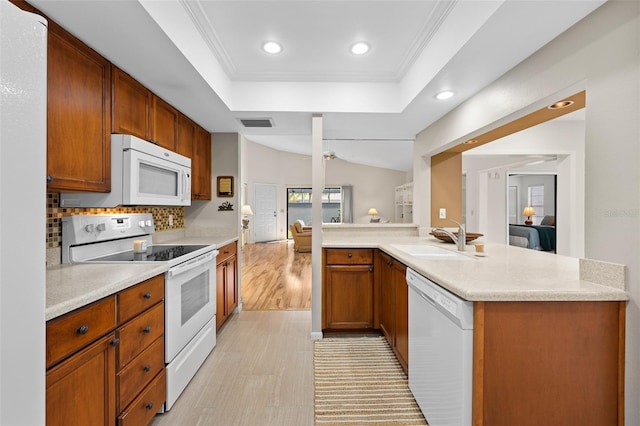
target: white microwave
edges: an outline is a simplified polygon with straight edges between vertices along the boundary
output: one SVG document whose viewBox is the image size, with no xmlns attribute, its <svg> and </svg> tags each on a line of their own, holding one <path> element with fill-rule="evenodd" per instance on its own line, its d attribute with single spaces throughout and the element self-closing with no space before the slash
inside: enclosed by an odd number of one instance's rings
<svg viewBox="0 0 640 426">
<path fill-rule="evenodd" d="M 131 135 L 111 134 L 111 177 L 112 189 L 110 193 L 81 192 L 60 194 L 60 207 L 109 207 L 138 205 L 183 206 L 191 205 L 191 159 Z"/>
</svg>

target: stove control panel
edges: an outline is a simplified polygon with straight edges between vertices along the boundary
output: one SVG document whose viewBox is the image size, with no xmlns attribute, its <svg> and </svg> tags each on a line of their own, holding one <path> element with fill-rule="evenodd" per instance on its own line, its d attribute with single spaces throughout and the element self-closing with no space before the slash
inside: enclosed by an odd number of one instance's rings
<svg viewBox="0 0 640 426">
<path fill-rule="evenodd" d="M 62 238 L 63 246 L 69 246 L 106 241 L 123 238 L 141 236 L 150 234 L 154 232 L 155 228 L 152 215 L 149 213 L 136 213 L 132 214 L 85 215 L 79 215 L 67 216 L 62 218 Z"/>
</svg>

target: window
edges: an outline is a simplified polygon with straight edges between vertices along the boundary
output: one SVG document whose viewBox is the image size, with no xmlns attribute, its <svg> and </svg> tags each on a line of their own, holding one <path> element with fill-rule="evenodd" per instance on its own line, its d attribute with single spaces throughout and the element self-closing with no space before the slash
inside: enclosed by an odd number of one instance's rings
<svg viewBox="0 0 640 426">
<path fill-rule="evenodd" d="M 306 224 L 311 224 L 311 220 L 312 192 L 310 188 L 287 188 L 287 202 L 288 226 L 298 220 L 302 220 Z M 343 200 L 343 193 L 341 187 L 332 187 L 323 189 L 322 198 L 322 211 L 323 223 L 342 223 L 342 218 L 341 212 Z"/>
<path fill-rule="evenodd" d="M 535 212 L 533 219 L 534 224 L 540 224 L 541 219 L 544 217 L 544 185 L 539 185 L 535 186 L 528 186 L 528 206 L 532 206 Z"/>
</svg>

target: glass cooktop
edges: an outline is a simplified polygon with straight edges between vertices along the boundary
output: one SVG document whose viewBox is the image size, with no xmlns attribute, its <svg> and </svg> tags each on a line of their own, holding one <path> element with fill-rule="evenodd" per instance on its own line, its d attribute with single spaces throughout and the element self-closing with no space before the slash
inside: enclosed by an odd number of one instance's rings
<svg viewBox="0 0 640 426">
<path fill-rule="evenodd" d="M 208 247 L 207 245 L 150 245 L 144 253 L 133 253 L 133 250 L 90 259 L 90 262 L 125 262 L 129 261 L 144 262 L 156 262 L 167 261 L 178 258 L 203 248 Z"/>
</svg>

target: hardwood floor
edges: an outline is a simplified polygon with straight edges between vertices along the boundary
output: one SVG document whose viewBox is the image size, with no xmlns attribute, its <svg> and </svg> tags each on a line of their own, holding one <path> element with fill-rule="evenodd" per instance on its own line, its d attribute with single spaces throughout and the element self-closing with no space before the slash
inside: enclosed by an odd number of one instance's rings
<svg viewBox="0 0 640 426">
<path fill-rule="evenodd" d="M 311 311 L 244 311 L 231 316 L 218 333 L 216 346 L 187 388 L 169 412 L 157 415 L 150 425 L 159 426 L 215 425 L 220 426 L 243 425 L 269 426 L 294 425 L 298 426 L 314 425 L 313 343 L 310 338 L 311 328 Z"/>
<path fill-rule="evenodd" d="M 311 253 L 303 253 L 293 252 L 293 241 L 279 241 L 271 243 L 256 243 L 242 246 L 242 292 L 243 310 L 311 310 Z"/>
</svg>

